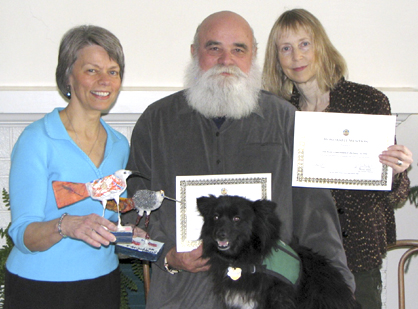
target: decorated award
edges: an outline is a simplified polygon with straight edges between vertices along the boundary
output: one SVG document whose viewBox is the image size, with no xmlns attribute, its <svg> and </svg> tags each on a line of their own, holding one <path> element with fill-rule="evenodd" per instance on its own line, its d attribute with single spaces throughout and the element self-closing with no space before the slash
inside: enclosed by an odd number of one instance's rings
<svg viewBox="0 0 418 309">
<path fill-rule="evenodd" d="M 119 196 L 127 189 L 126 179 L 132 175 L 138 175 L 145 178 L 144 176 L 138 173 L 127 170 L 119 170 L 113 174 L 87 183 L 80 183 L 60 181 L 52 181 L 56 202 L 59 209 L 70 205 L 89 197 L 101 202 L 103 207 L 103 216 L 106 209 L 113 211 L 118 212 L 118 231 L 112 232 L 116 237 L 116 252 L 133 257 L 151 261 L 157 260 L 162 251 L 163 243 L 151 240 L 147 234 L 146 238 L 133 237 L 133 231 L 131 226 L 121 226 L 120 214 L 133 210 L 137 212 L 138 216 L 137 223 L 145 215 L 145 227 L 147 231 L 149 221 L 149 217 L 152 211 L 157 210 L 161 205 L 164 199 L 176 200 L 165 195 L 163 190 L 156 191 L 146 190 L 140 190 L 136 191 L 132 198 L 124 198 Z"/>
</svg>

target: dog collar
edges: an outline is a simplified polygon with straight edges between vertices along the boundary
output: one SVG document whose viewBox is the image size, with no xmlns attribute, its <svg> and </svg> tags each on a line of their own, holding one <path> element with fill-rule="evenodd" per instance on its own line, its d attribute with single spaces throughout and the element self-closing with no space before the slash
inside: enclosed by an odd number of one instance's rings
<svg viewBox="0 0 418 309">
<path fill-rule="evenodd" d="M 301 262 L 299 257 L 295 251 L 289 246 L 280 240 L 278 246 L 263 262 L 263 264 L 235 264 L 228 267 L 226 275 L 233 280 L 237 280 L 244 274 L 266 273 L 279 279 L 280 280 L 292 285 L 297 286 L 300 280 L 301 268 Z"/>
<path fill-rule="evenodd" d="M 244 264 L 240 265 L 235 265 L 235 267 L 231 266 L 227 268 L 227 273 L 225 274 L 233 280 L 238 280 L 241 276 L 241 275 L 246 273 L 253 274 L 267 271 L 266 266 L 267 265 L 260 265 L 262 264 L 257 265 L 253 264 Z"/>
</svg>

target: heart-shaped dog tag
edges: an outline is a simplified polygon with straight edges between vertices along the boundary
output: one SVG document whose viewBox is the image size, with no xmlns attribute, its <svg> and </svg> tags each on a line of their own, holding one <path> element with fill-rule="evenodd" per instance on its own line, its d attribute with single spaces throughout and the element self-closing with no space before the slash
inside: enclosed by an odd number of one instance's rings
<svg viewBox="0 0 418 309">
<path fill-rule="evenodd" d="M 228 271 L 227 274 L 233 281 L 238 280 L 241 276 L 242 270 L 243 269 L 239 268 L 228 267 Z"/>
</svg>

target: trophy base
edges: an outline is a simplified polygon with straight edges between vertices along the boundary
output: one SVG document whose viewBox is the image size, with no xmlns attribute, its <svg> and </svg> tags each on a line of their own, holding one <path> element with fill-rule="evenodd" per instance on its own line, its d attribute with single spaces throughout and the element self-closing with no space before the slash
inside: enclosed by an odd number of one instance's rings
<svg viewBox="0 0 418 309">
<path fill-rule="evenodd" d="M 112 234 L 115 235 L 116 239 L 115 243 L 132 243 L 133 235 L 133 230 L 131 226 L 119 226 L 117 231 L 111 231 Z"/>
<path fill-rule="evenodd" d="M 153 262 L 157 261 L 163 251 L 164 243 L 152 240 L 139 237 L 134 237 L 131 243 L 127 244 L 116 244 L 115 251 L 117 253 L 126 255 L 130 257 L 136 258 Z"/>
</svg>

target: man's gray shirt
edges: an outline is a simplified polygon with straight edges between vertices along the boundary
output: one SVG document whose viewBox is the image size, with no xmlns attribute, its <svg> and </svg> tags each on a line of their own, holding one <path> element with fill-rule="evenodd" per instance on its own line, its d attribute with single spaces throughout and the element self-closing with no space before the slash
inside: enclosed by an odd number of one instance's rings
<svg viewBox="0 0 418 309">
<path fill-rule="evenodd" d="M 212 119 L 207 119 L 188 105 L 183 90 L 156 102 L 149 106 L 140 117 L 132 133 L 131 151 L 127 169 L 141 172 L 150 178 L 150 181 L 135 177 L 128 181 L 128 190 L 131 197 L 137 189 L 164 190 L 167 196 L 176 197 L 176 176 L 193 175 L 265 173 L 272 174 L 272 200 L 278 204 L 277 212 L 282 222 L 281 235 L 282 240 L 288 243 L 295 237 L 304 245 L 326 256 L 340 271 L 354 291 L 354 278 L 346 265 L 346 259 L 341 239 L 339 221 L 335 206 L 329 190 L 322 189 L 292 188 L 292 163 L 295 108 L 289 103 L 268 92 L 260 91 L 258 109 L 249 116 L 238 120 L 226 119 L 219 130 Z M 149 227 L 150 238 L 166 243 L 162 257 L 153 264 L 151 286 L 146 308 L 221 308 L 211 293 L 211 282 L 206 272 L 196 273 L 183 272 L 173 275 L 167 272 L 163 265 L 164 256 L 176 243 L 176 203 L 166 199 L 159 210 L 152 212 Z"/>
</svg>

